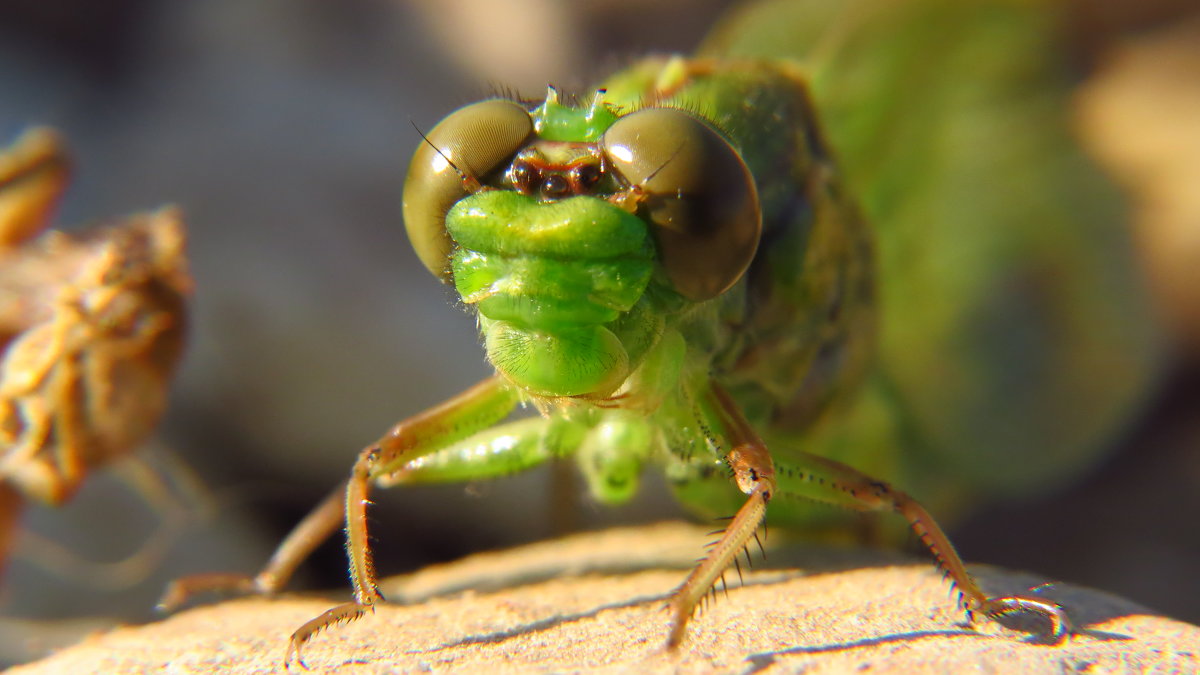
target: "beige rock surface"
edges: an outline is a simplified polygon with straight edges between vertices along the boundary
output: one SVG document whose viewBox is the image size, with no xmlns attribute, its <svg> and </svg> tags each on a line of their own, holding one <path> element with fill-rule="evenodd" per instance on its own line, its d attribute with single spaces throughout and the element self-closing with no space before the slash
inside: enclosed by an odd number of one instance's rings
<svg viewBox="0 0 1200 675">
<path fill-rule="evenodd" d="M 733 573 L 729 590 L 692 623 L 688 643 L 677 653 L 664 652 L 667 618 L 662 605 L 704 540 L 703 530 L 677 523 L 584 535 L 471 558 L 388 581 L 384 593 L 412 604 L 380 606 L 372 617 L 319 634 L 304 651 L 306 664 L 315 672 L 359 673 L 426 672 L 547 673 L 551 672 L 658 673 L 947 673 L 1111 673 L 1134 672 L 1190 673 L 1200 671 L 1200 627 L 1166 618 L 1110 594 L 1061 583 L 1044 592 L 1067 606 L 1080 631 L 1062 644 L 1050 645 L 990 622 L 967 628 L 937 571 L 922 561 L 862 552 L 802 551 L 779 545 L 739 583 Z M 44 660 L 11 670 L 14 675 L 58 673 L 280 673 L 288 635 L 301 623 L 330 607 L 331 599 L 291 596 L 279 599 L 246 598 L 190 610 L 149 625 L 126 627 L 95 635 Z M 973 569 L 991 592 L 1018 592 L 1045 580 L 976 565 Z"/>
</svg>

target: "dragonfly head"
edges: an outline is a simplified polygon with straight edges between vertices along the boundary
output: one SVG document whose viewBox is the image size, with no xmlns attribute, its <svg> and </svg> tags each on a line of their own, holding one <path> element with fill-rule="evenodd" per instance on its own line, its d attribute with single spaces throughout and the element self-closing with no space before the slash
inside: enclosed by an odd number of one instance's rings
<svg viewBox="0 0 1200 675">
<path fill-rule="evenodd" d="M 606 103 L 601 89 L 586 106 L 568 107 L 551 88 L 545 101 L 535 108 L 510 100 L 491 99 L 455 111 L 428 134 L 414 157 L 404 189 L 404 215 L 410 239 L 422 262 L 439 278 L 453 283 L 465 302 L 478 310 L 490 361 L 512 381 L 541 397 L 606 396 L 619 387 L 661 329 L 661 322 L 632 321 L 630 311 L 646 312 L 654 298 L 673 298 L 673 307 L 718 297 L 743 276 L 757 249 L 761 226 L 756 187 L 739 155 L 714 128 L 685 110 L 651 107 L 624 114 Z"/>
</svg>

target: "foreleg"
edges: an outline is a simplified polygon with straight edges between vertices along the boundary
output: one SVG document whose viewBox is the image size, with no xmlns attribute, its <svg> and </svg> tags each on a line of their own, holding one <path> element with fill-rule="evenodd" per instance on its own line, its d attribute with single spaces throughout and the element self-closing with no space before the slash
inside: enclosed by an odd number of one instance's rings
<svg viewBox="0 0 1200 675">
<path fill-rule="evenodd" d="M 402 452 L 407 441 L 397 440 L 407 434 L 390 435 L 360 453 L 347 485 L 345 504 L 347 544 L 354 600 L 335 607 L 302 625 L 291 636 L 285 659 L 285 667 L 294 658 L 300 661 L 302 646 L 321 630 L 341 622 L 358 619 L 383 599 L 378 587 L 368 538 L 366 512 L 372 482 L 384 486 L 486 479 L 521 471 L 576 448 L 586 432 L 585 428 L 563 419 L 535 417 L 515 421 L 478 432 L 433 451 Z M 457 414 L 448 410 L 443 412 L 445 422 Z M 464 428 L 450 424 L 457 432 Z"/>
<path fill-rule="evenodd" d="M 373 454 L 378 458 L 375 470 L 387 464 L 402 464 L 406 458 L 416 459 L 493 424 L 509 414 L 517 402 L 516 394 L 497 378 L 491 377 L 444 403 L 397 424 L 360 454 L 350 481 L 344 481 L 334 490 L 290 532 L 261 571 L 253 577 L 244 574 L 218 573 L 194 575 L 170 583 L 158 605 L 164 611 L 174 610 L 196 594 L 212 591 L 225 591 L 271 595 L 281 590 L 301 563 L 346 520 L 348 495 L 354 478 L 370 481 L 370 467 L 362 466 L 364 455 Z M 354 488 L 365 494 L 367 487 L 360 485 Z M 365 479 L 359 475 L 364 470 L 369 472 Z M 366 510 L 361 503 L 358 510 Z"/>
<path fill-rule="evenodd" d="M 1043 616 L 1048 622 L 1050 635 L 1057 638 L 1071 631 L 1072 626 L 1063 608 L 1050 600 L 1028 596 L 990 597 L 983 593 L 949 540 L 930 514 L 907 494 L 836 461 L 806 453 L 791 453 L 786 463 L 776 465 L 763 443 L 725 392 L 714 385 L 699 402 L 701 422 L 706 425 L 713 440 L 730 448 L 724 458 L 739 488 L 749 497 L 716 544 L 676 591 L 672 600 L 672 625 L 667 648 L 677 648 L 686 634 L 686 625 L 699 602 L 754 535 L 764 520 L 768 502 L 777 494 L 803 497 L 860 511 L 893 511 L 904 517 L 960 593 L 961 604 L 971 619 L 976 611 L 993 618 L 1010 614 L 1030 612 Z"/>
</svg>

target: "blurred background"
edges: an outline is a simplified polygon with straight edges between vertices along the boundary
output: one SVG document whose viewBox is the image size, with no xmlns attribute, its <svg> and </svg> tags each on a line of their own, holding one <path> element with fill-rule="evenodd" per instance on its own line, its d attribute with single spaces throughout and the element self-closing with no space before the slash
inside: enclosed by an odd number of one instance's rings
<svg viewBox="0 0 1200 675">
<path fill-rule="evenodd" d="M 290 0 L 175 2 L 144 0 L 0 0 L 0 137 L 6 142 L 31 123 L 53 125 L 65 134 L 76 158 L 75 179 L 55 226 L 71 227 L 175 202 L 186 212 L 196 289 L 190 349 L 158 441 L 149 450 L 160 464 L 179 456 L 204 486 L 190 525 L 158 565 L 131 587 L 105 590 L 95 574 L 66 570 L 35 541 L 21 548 L 0 584 L 0 660 L 28 659 L 57 639 L 42 620 L 71 620 L 74 626 L 147 619 L 166 580 L 212 570 L 257 571 L 283 535 L 347 473 L 358 450 L 397 420 L 444 399 L 489 373 L 471 319 L 420 265 L 408 246 L 399 217 L 400 186 L 420 128 L 429 130 L 447 111 L 506 86 L 537 97 L 548 83 L 576 90 L 642 53 L 691 50 L 730 2 L 621 0 L 477 2 L 466 0 Z M 1200 11 L 1188 0 L 1073 2 L 1065 36 L 1079 74 L 1080 131 L 1132 197 L 1137 235 L 1173 341 L 1168 372 L 1144 415 L 1081 482 L 1033 502 L 995 506 L 956 527 L 955 540 L 966 559 L 1019 568 L 1119 593 L 1177 618 L 1200 622 L 1200 242 Z M 554 534 L 550 468 L 494 482 L 377 492 L 374 517 L 378 567 L 383 575 Z M 88 560 L 113 561 L 137 549 L 156 529 L 157 516 L 113 477 L 100 474 L 65 509 L 29 508 L 24 527 Z M 657 520 L 682 515 L 655 478 L 633 504 L 613 510 L 580 501 L 575 527 Z M 345 557 L 335 540 L 306 564 L 291 588 L 346 588 Z"/>
</svg>

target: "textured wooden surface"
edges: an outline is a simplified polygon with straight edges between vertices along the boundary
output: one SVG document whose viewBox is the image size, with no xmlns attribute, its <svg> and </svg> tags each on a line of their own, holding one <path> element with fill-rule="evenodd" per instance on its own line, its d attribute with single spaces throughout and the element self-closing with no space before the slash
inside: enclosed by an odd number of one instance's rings
<svg viewBox="0 0 1200 675">
<path fill-rule="evenodd" d="M 721 594 L 693 624 L 685 647 L 676 654 L 664 652 L 667 623 L 663 602 L 705 540 L 702 530 L 676 523 L 598 533 L 479 556 L 392 580 L 384 587 L 390 598 L 411 603 L 380 606 L 374 615 L 319 635 L 305 650 L 305 662 L 313 671 L 347 673 L 424 672 L 574 672 L 887 673 L 1006 672 L 1043 673 L 1195 672 L 1200 669 L 1200 629 L 1102 592 L 1059 583 L 1044 592 L 1067 606 L 1081 630 L 1061 645 L 1046 645 L 990 622 L 967 628 L 939 575 L 925 562 L 861 552 L 775 550 L 739 583 L 731 573 L 729 595 Z M 95 635 L 40 662 L 16 668 L 11 673 L 280 673 L 288 634 L 301 623 L 329 607 L 331 599 L 291 596 L 273 600 L 247 598 L 193 609 L 153 624 L 121 628 Z M 1017 592 L 1045 580 L 977 565 L 974 571 L 993 592 Z"/>
</svg>

